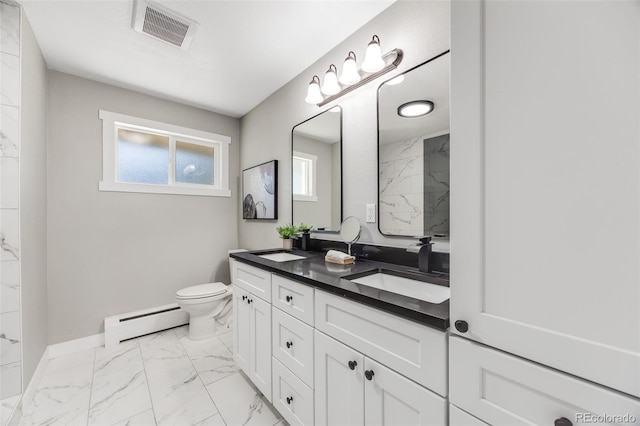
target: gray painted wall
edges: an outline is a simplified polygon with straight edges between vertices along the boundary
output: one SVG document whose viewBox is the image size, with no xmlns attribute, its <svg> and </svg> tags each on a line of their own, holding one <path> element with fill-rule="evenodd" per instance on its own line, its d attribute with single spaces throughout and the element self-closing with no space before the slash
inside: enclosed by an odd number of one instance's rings
<svg viewBox="0 0 640 426">
<path fill-rule="evenodd" d="M 227 250 L 237 247 L 239 136 L 239 120 L 232 118 L 50 70 L 48 96 L 48 242 L 48 281 L 49 343 L 53 344 L 102 332 L 104 316 L 173 303 L 176 291 L 186 286 L 215 281 L 229 282 Z M 102 174 L 102 131 L 97 112 L 102 109 L 230 136 L 230 186 L 233 194 L 231 198 L 109 192 L 98 192 L 98 184 Z"/>
<path fill-rule="evenodd" d="M 336 105 L 343 107 L 343 216 L 357 216 L 364 225 L 361 241 L 394 246 L 406 246 L 416 241 L 408 238 L 386 237 L 379 233 L 377 223 L 365 224 L 365 204 L 377 202 L 377 88 L 384 81 L 417 65 L 449 48 L 449 32 L 450 26 L 449 1 L 404 1 L 395 3 L 298 76 L 292 80 L 241 119 L 241 138 L 240 166 L 244 168 L 273 159 L 280 160 L 279 181 L 279 220 L 271 222 L 239 221 L 239 240 L 242 247 L 250 249 L 277 247 L 281 245 L 274 227 L 291 221 L 290 134 L 295 125 L 315 115 Z M 406 57 L 397 69 L 321 108 L 304 102 L 309 81 L 313 75 L 323 76 L 330 63 L 337 64 L 339 71 L 349 50 L 354 50 L 360 61 L 364 56 L 364 51 L 373 34 L 380 36 L 383 53 L 395 48 L 402 48 Z"/>
<path fill-rule="evenodd" d="M 23 353 L 23 384 L 28 384 L 47 345 L 47 257 L 46 246 L 47 230 L 46 209 L 47 205 L 46 120 L 47 71 L 45 63 L 28 20 L 23 13 L 21 29 L 22 51 L 21 77 L 22 81 L 21 106 L 20 204 L 21 222 L 21 293 Z"/>
</svg>

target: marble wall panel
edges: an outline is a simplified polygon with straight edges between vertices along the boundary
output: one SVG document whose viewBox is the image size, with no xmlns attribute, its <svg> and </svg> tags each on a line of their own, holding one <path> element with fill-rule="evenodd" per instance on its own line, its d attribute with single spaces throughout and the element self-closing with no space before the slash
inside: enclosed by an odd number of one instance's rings
<svg viewBox="0 0 640 426">
<path fill-rule="evenodd" d="M 10 0 L 0 0 L 0 383 L 0 399 L 3 404 L 22 392 L 22 360 L 20 294 L 19 174 L 20 96 L 20 20 L 21 9 L 18 4 Z"/>
</svg>

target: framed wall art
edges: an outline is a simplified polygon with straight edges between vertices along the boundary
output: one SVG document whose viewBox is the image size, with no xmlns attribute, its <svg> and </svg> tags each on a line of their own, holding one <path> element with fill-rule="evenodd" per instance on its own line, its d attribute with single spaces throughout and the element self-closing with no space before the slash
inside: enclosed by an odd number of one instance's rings
<svg viewBox="0 0 640 426">
<path fill-rule="evenodd" d="M 242 209 L 243 219 L 253 219 L 272 220 L 277 219 L 277 160 L 273 160 L 243 170 L 242 175 L 242 194 L 243 198 Z"/>
</svg>

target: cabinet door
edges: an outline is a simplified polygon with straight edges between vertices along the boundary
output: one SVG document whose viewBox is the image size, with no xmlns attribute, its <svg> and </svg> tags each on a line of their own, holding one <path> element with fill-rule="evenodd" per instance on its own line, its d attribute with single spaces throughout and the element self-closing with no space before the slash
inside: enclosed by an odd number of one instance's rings
<svg viewBox="0 0 640 426">
<path fill-rule="evenodd" d="M 250 327 L 250 307 L 248 303 L 248 292 L 235 286 L 233 294 L 234 338 L 234 359 L 236 363 L 246 374 L 250 375 L 251 342 Z"/>
<path fill-rule="evenodd" d="M 450 404 L 449 413 L 449 426 L 488 426 L 488 424 L 470 415 L 452 404 Z"/>
<path fill-rule="evenodd" d="M 346 425 L 355 426 L 364 424 L 364 391 L 363 384 L 364 358 L 362 354 L 315 330 L 315 422 L 316 426 L 333 425 Z"/>
<path fill-rule="evenodd" d="M 451 312 L 452 332 L 640 398 L 640 267 L 639 221 L 640 209 L 639 101 L 640 2 L 554 2 L 456 1 L 451 3 L 451 105 L 451 246 L 456 248 L 451 260 Z M 468 332 L 455 330 L 455 321 L 467 321 Z M 584 105 L 608 105 L 612 108 L 589 108 Z"/>
<path fill-rule="evenodd" d="M 447 417 L 447 405 L 445 399 L 369 358 L 365 358 L 365 421 L 367 425 L 393 426 L 391 425 L 422 426 L 429 425 L 438 426 L 445 425 Z"/>
<path fill-rule="evenodd" d="M 251 353 L 250 372 L 249 376 L 254 383 L 267 399 L 271 402 L 272 398 L 272 393 L 271 368 L 272 364 L 271 341 L 271 305 L 249 292 Z"/>
</svg>

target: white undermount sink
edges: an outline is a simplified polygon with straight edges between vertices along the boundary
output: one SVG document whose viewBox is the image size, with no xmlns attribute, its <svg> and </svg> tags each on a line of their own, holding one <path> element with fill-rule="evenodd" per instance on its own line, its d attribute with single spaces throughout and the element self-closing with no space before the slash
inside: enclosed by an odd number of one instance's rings
<svg viewBox="0 0 640 426">
<path fill-rule="evenodd" d="M 349 280 L 352 282 L 370 287 L 379 289 L 436 304 L 442 303 L 450 298 L 450 288 L 445 286 L 439 285 L 379 272 Z"/>
<path fill-rule="evenodd" d="M 278 253 L 274 253 L 268 254 L 258 255 L 258 257 L 269 260 L 277 262 L 283 262 L 303 259 L 306 257 L 284 252 L 280 252 Z"/>
</svg>

